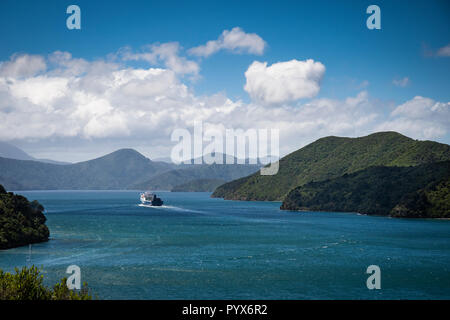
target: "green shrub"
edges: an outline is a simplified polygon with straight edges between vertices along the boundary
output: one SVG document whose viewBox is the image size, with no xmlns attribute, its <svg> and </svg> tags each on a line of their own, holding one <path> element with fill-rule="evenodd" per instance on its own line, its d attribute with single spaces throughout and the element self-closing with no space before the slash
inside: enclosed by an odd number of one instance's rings
<svg viewBox="0 0 450 320">
<path fill-rule="evenodd" d="M 43 277 L 40 273 L 39 269 L 33 265 L 29 268 L 25 267 L 21 269 L 15 268 L 15 274 L 4 272 L 0 268 L 0 300 L 91 300 L 92 298 L 86 283 L 85 282 L 80 290 L 69 290 L 66 284 L 67 279 L 65 278 L 61 279 L 60 283 L 55 284 L 51 289 L 43 285 Z"/>
</svg>

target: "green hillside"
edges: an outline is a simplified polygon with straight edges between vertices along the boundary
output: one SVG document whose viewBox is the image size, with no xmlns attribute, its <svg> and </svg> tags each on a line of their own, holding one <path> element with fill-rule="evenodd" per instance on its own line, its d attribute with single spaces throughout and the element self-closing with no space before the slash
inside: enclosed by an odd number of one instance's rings
<svg viewBox="0 0 450 320">
<path fill-rule="evenodd" d="M 387 215 L 399 217 L 450 217 L 450 161 L 441 162 L 411 167 L 372 167 L 350 174 L 346 174 L 340 177 L 318 182 L 312 182 L 296 188 L 289 192 L 282 204 L 281 209 L 288 210 L 300 210 L 344 212 L 357 212 L 366 214 Z"/>
<path fill-rule="evenodd" d="M 26 245 L 32 243 L 47 241 L 49 236 L 49 230 L 45 224 L 46 218 L 43 213 L 44 208 L 36 201 L 29 202 L 25 197 L 6 192 L 2 185 L 0 185 L 0 249 L 6 249 Z"/>
<path fill-rule="evenodd" d="M 450 218 L 450 178 L 448 178 L 430 184 L 426 187 L 410 194 L 405 195 L 397 205 L 391 210 L 390 215 L 394 217 L 418 217 L 441 218 Z"/>
<path fill-rule="evenodd" d="M 334 178 L 373 166 L 413 166 L 440 161 L 450 160 L 450 146 L 435 142 L 414 140 L 395 132 L 381 132 L 358 138 L 328 137 L 322 138 L 282 158 L 279 162 L 279 172 L 272 176 L 263 176 L 258 172 L 254 174 L 225 184 L 217 188 L 211 196 L 240 200 L 283 200 L 290 190 L 312 181 L 319 181 Z"/>
</svg>

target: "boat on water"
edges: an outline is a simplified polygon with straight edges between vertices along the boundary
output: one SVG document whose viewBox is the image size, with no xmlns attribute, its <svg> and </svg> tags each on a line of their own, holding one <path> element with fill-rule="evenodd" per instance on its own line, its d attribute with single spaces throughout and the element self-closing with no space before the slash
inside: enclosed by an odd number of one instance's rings
<svg viewBox="0 0 450 320">
<path fill-rule="evenodd" d="M 143 204 L 154 206 L 161 206 L 163 205 L 163 201 L 155 194 L 150 192 L 145 192 L 140 194 L 140 199 Z"/>
</svg>

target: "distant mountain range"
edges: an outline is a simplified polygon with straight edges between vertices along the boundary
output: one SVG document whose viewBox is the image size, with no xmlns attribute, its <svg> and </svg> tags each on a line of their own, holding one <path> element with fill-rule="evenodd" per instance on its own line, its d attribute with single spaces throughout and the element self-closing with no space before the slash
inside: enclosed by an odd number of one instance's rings
<svg viewBox="0 0 450 320">
<path fill-rule="evenodd" d="M 239 158 L 225 154 L 221 153 L 214 153 L 214 152 L 209 155 L 209 159 L 207 159 L 205 155 L 201 157 L 194 158 L 185 162 L 184 162 L 179 165 L 203 164 L 210 164 L 212 161 L 218 159 L 217 164 L 252 164 L 261 166 L 268 163 L 278 160 L 278 158 L 274 156 L 269 156 L 258 158 Z M 166 159 L 165 157 L 161 159 Z"/>
<path fill-rule="evenodd" d="M 226 183 L 226 181 L 221 179 L 195 179 L 197 180 L 192 180 L 182 184 L 173 187 L 171 191 L 176 192 L 208 192 L 213 191 L 219 186 L 225 183 Z"/>
<path fill-rule="evenodd" d="M 0 141 L 0 157 L 21 160 L 33 160 L 46 163 L 59 164 L 71 164 L 68 162 L 64 162 L 47 159 L 38 159 L 31 156 L 19 148 L 16 147 L 8 143 Z"/>
<path fill-rule="evenodd" d="M 170 190 L 176 186 L 185 184 L 195 180 L 204 178 L 228 181 L 250 174 L 258 170 L 260 166 L 252 165 L 178 165 L 157 161 L 152 161 L 133 149 L 121 149 L 110 154 L 92 160 L 70 164 L 62 165 L 27 159 L 22 160 L 0 157 L 0 182 L 9 190 L 66 190 L 71 189 L 75 190 L 102 189 L 133 189 Z M 8 156 L 27 157 L 19 149 L 9 148 Z M 205 185 L 199 186 L 200 190 L 204 190 Z"/>
<path fill-rule="evenodd" d="M 412 139 L 395 132 L 379 132 L 361 138 L 326 137 L 318 140 L 282 158 L 279 162 L 279 170 L 277 174 L 272 176 L 262 176 L 259 172 L 227 183 L 218 187 L 211 196 L 228 199 L 243 200 L 284 200 L 290 191 L 307 183 L 327 180 L 336 178 L 375 166 L 401 167 L 414 166 L 442 161 L 450 160 L 450 145 L 429 141 L 420 141 Z"/>
<path fill-rule="evenodd" d="M 221 180 L 224 182 L 230 181 L 253 173 L 259 170 L 261 166 L 260 165 L 232 164 L 225 165 L 219 164 L 205 165 L 207 164 L 199 164 L 197 165 L 183 165 L 178 169 L 167 171 L 153 176 L 145 181 L 138 182 L 130 186 L 131 189 L 167 190 L 173 190 L 174 188 L 179 191 L 213 191 L 218 184 L 208 184 L 206 185 L 200 180 L 208 179 Z M 193 190 L 194 186 L 198 186 L 200 188 Z M 185 189 L 187 183 L 189 183 L 189 187 Z M 205 185 L 209 187 L 205 189 Z"/>
</svg>

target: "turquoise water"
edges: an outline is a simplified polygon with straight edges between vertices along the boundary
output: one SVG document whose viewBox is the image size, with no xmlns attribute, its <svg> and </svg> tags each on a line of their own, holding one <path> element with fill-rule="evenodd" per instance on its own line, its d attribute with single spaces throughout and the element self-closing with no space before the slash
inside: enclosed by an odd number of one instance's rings
<svg viewBox="0 0 450 320">
<path fill-rule="evenodd" d="M 286 212 L 279 210 L 280 203 L 226 201 L 209 197 L 210 193 L 157 193 L 165 202 L 165 207 L 155 208 L 139 206 L 139 191 L 30 191 L 21 193 L 30 199 L 36 199 L 44 205 L 51 234 L 50 242 L 32 245 L 31 263 L 43 268 L 46 284 L 50 285 L 63 277 L 68 266 L 74 264 L 81 268 L 82 278 L 100 299 L 450 299 L 450 221 L 399 219 L 363 216 L 349 213 Z M 29 247 L 0 251 L 0 268 L 10 272 L 14 267 L 28 265 Z M 366 268 L 373 264 L 381 267 L 381 290 L 368 290 L 366 286 Z"/>
</svg>

